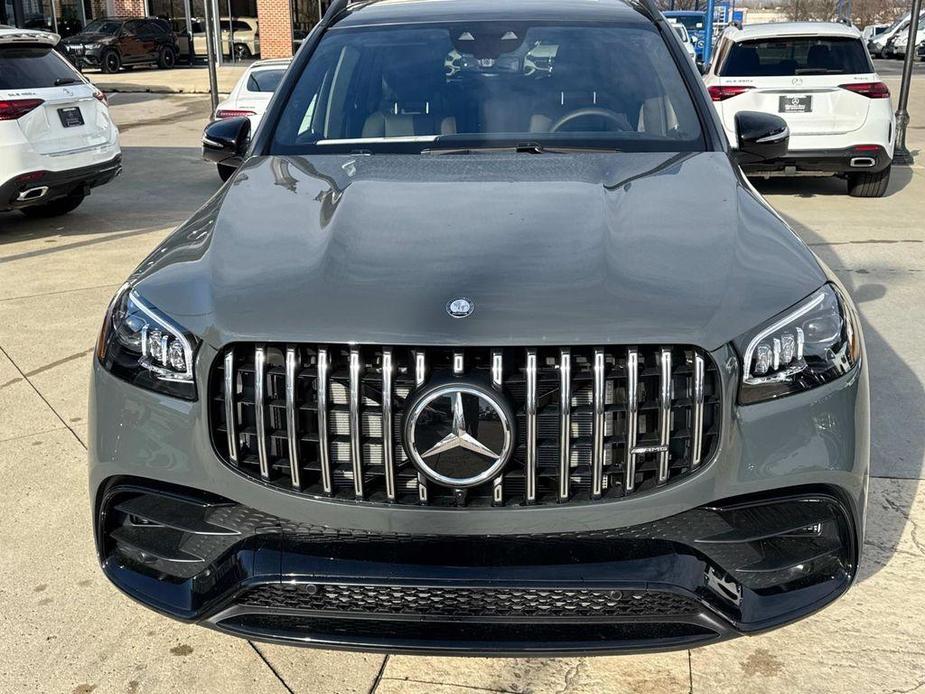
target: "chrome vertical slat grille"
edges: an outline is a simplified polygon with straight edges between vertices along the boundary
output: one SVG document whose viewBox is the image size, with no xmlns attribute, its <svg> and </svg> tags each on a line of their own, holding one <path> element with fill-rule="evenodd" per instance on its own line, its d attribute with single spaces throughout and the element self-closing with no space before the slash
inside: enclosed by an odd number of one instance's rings
<svg viewBox="0 0 925 694">
<path fill-rule="evenodd" d="M 315 381 L 319 462 L 323 492 L 329 495 L 333 492 L 328 434 L 328 404 L 327 400 L 329 367 L 328 360 L 328 353 L 326 349 L 322 348 L 317 351 L 316 364 L 316 377 Z"/>
<path fill-rule="evenodd" d="M 396 501 L 395 479 L 393 428 L 393 411 L 392 407 L 393 389 L 393 374 L 392 352 L 389 348 L 382 351 L 382 389 L 381 412 L 382 451 L 385 480 L 386 496 L 389 501 Z"/>
<path fill-rule="evenodd" d="M 571 457 L 571 357 L 569 349 L 561 349 L 560 353 L 559 372 L 560 377 L 559 394 L 559 492 L 559 501 L 567 501 L 569 496 Z"/>
<path fill-rule="evenodd" d="M 691 464 L 694 469 L 700 465 L 702 456 L 703 419 L 704 411 L 704 390 L 705 364 L 703 356 L 699 354 L 694 354 L 693 372 L 691 392 L 692 403 L 691 426 L 691 440 L 690 447 Z"/>
<path fill-rule="evenodd" d="M 533 503 L 536 499 L 537 449 L 537 357 L 536 350 L 528 349 L 526 355 L 526 401 L 525 405 L 526 419 L 526 458 L 525 462 L 526 482 L 526 503 Z"/>
<path fill-rule="evenodd" d="M 349 414 L 350 422 L 349 426 L 350 450 L 354 489 L 357 498 L 362 498 L 364 491 L 360 419 L 361 395 L 361 386 L 360 379 L 361 369 L 359 348 L 354 348 L 350 350 L 349 373 Z"/>
<path fill-rule="evenodd" d="M 660 450 L 658 454 L 658 483 L 663 483 L 668 480 L 669 470 L 669 451 L 672 410 L 672 354 L 670 349 L 662 348 L 659 361 L 660 374 L 659 391 L 659 444 Z"/>
<path fill-rule="evenodd" d="M 235 464 L 239 463 L 236 404 L 237 391 L 236 384 L 236 376 L 234 368 L 234 348 L 227 350 L 224 359 L 224 375 L 223 379 L 224 395 L 224 411 L 226 427 L 226 438 L 228 449 L 228 456 L 230 461 Z"/>
<path fill-rule="evenodd" d="M 301 485 L 300 468 L 299 426 L 297 413 L 296 388 L 296 382 L 298 366 L 297 361 L 297 347 L 287 347 L 285 367 L 286 422 L 287 440 L 291 482 L 294 489 L 300 489 Z"/>
<path fill-rule="evenodd" d="M 419 350 L 414 352 L 415 366 L 414 375 L 415 373 L 415 387 L 420 388 L 426 383 L 427 375 L 427 371 L 426 356 L 424 351 Z M 420 503 L 425 504 L 428 502 L 428 495 L 427 480 L 423 474 L 418 473 L 416 477 L 417 485 L 418 499 Z"/>
<path fill-rule="evenodd" d="M 428 348 L 298 344 L 230 344 L 214 362 L 209 388 L 213 443 L 221 459 L 240 473 L 304 495 L 364 502 L 441 507 L 592 503 L 614 500 L 676 481 L 709 462 L 718 443 L 721 418 L 721 378 L 709 354 L 687 346 L 586 346 L 511 348 Z M 514 435 L 513 454 L 499 475 L 474 488 L 454 489 L 425 480 L 407 454 L 402 420 L 410 398 L 429 383 L 455 379 L 489 384 L 511 409 Z"/>
<path fill-rule="evenodd" d="M 594 350 L 593 373 L 592 398 L 592 470 L 591 493 L 592 498 L 598 498 L 602 495 L 603 485 L 604 443 L 605 409 L 605 355 L 602 349 Z"/>
<path fill-rule="evenodd" d="M 638 430 L 638 379 L 639 355 L 636 348 L 628 348 L 626 362 L 626 422 L 625 471 L 624 484 L 625 492 L 629 493 L 635 490 L 636 456 L 635 450 L 637 442 Z"/>
<path fill-rule="evenodd" d="M 254 391 L 254 396 L 256 412 L 256 429 L 258 458 L 261 477 L 269 479 L 269 458 L 267 448 L 266 417 L 266 375 L 265 371 L 266 357 L 265 349 L 262 345 L 255 348 L 254 365 L 255 372 Z"/>
<path fill-rule="evenodd" d="M 504 373 L 503 368 L 503 353 L 499 350 L 494 350 L 491 354 L 491 380 L 494 387 L 500 391 L 503 387 L 503 377 Z M 504 474 L 497 476 L 493 482 L 492 495 L 492 505 L 502 505 L 504 500 L 503 484 Z"/>
</svg>

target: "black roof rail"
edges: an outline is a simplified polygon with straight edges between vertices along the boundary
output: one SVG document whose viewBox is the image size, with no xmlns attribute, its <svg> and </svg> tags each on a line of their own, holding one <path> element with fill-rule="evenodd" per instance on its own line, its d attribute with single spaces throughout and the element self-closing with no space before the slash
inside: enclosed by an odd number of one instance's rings
<svg viewBox="0 0 925 694">
<path fill-rule="evenodd" d="M 661 12 L 655 1 L 656 0 L 630 0 L 629 4 L 635 8 L 653 21 L 657 21 L 661 17 Z"/>
</svg>

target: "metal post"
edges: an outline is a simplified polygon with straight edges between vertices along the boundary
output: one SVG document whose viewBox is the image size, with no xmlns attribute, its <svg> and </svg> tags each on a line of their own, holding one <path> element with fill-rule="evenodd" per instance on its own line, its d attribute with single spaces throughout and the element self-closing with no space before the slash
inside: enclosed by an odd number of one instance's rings
<svg viewBox="0 0 925 694">
<path fill-rule="evenodd" d="M 915 40 L 918 30 L 921 8 L 921 0 L 913 0 L 906 54 L 905 54 L 900 92 L 896 114 L 896 136 L 893 163 L 912 165 L 913 157 L 906 144 L 906 132 L 910 117 L 908 111 L 909 90 L 911 86 L 913 66 L 916 52 L 915 47 Z"/>
<path fill-rule="evenodd" d="M 704 65 L 708 65 L 711 61 L 713 41 L 713 29 L 715 9 L 715 0 L 707 0 L 704 34 L 704 39 L 703 56 L 702 60 Z"/>
<path fill-rule="evenodd" d="M 57 14 L 55 1 L 51 0 L 50 5 L 51 9 L 52 25 L 52 29 L 53 33 L 58 33 L 58 24 L 56 14 Z"/>
<path fill-rule="evenodd" d="M 234 37 L 232 11 L 231 0 L 227 0 L 228 19 L 229 37 L 229 58 L 232 63 L 236 63 L 236 57 L 234 53 Z"/>
<path fill-rule="evenodd" d="M 208 70 L 209 70 L 210 95 L 213 115 L 218 105 L 218 89 L 216 69 L 216 62 L 214 38 L 215 34 L 215 26 L 213 22 L 213 14 L 214 8 L 212 4 L 212 0 L 206 0 L 204 4 L 206 16 L 205 21 Z"/>
</svg>

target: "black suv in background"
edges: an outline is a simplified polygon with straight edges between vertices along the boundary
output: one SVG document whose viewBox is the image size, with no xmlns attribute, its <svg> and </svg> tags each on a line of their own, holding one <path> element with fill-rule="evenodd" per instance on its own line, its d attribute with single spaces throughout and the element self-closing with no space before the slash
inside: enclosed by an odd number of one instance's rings
<svg viewBox="0 0 925 694">
<path fill-rule="evenodd" d="M 115 73 L 122 67 L 128 68 L 141 64 L 156 64 L 159 68 L 169 69 L 175 66 L 178 53 L 177 37 L 167 21 L 155 18 L 99 18 L 88 24 L 83 31 L 62 41 L 66 56 L 79 68 L 98 68 L 105 73 Z"/>
</svg>

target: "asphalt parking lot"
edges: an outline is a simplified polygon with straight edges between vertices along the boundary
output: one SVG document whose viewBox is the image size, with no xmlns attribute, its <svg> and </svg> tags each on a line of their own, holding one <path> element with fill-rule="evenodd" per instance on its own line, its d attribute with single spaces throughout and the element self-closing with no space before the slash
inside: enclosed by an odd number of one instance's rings
<svg viewBox="0 0 925 694">
<path fill-rule="evenodd" d="M 481 692 L 828 692 L 849 693 L 925 691 L 925 505 L 925 491 L 920 485 L 925 457 L 925 321 L 921 320 L 925 296 L 925 167 L 895 168 L 888 197 L 872 200 L 848 198 L 840 181 L 807 178 L 758 183 L 758 188 L 846 284 L 862 310 L 871 371 L 873 424 L 871 493 L 865 553 L 858 583 L 849 594 L 821 613 L 780 631 L 694 650 L 648 656 L 560 659 L 462 659 L 374 656 L 253 644 L 164 619 L 128 600 L 102 578 L 93 552 L 86 478 L 87 386 L 93 344 L 108 300 L 131 269 L 173 228 L 221 186 L 215 171 L 199 159 L 198 138 L 210 110 L 207 96 L 140 94 L 113 94 L 111 110 L 121 127 L 125 174 L 93 194 L 74 214 L 48 222 L 0 212 L 0 466 L 4 482 L 0 491 L 0 649 L 0 692 L 200 692 L 223 691 L 334 693 L 359 692 L 461 694 Z M 925 150 L 925 83 L 917 80 L 911 103 L 910 147 Z"/>
</svg>

